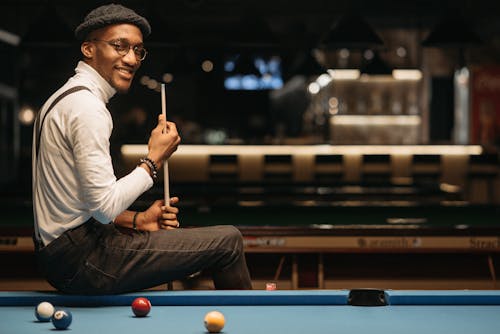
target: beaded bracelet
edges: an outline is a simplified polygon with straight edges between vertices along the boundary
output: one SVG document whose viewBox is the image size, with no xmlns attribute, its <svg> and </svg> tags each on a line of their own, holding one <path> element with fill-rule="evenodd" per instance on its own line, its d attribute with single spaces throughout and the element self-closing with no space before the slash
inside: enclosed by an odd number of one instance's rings
<svg viewBox="0 0 500 334">
<path fill-rule="evenodd" d="M 140 161 L 139 165 L 143 163 L 144 163 L 148 166 L 151 171 L 153 181 L 156 181 L 157 179 L 158 170 L 157 166 L 154 161 L 147 157 L 143 158 L 141 158 Z"/>
</svg>

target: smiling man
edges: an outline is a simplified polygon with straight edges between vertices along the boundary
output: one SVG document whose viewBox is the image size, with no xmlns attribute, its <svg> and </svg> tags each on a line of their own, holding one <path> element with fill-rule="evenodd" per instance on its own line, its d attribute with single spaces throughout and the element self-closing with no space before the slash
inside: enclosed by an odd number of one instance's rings
<svg viewBox="0 0 500 334">
<path fill-rule="evenodd" d="M 125 93 L 129 90 L 135 73 L 148 54 L 142 40 L 152 32 L 148 21 L 130 9 L 114 3 L 93 9 L 74 32 L 81 43 L 82 60 L 78 64 L 73 77 L 49 98 L 40 111 L 34 128 L 33 151 L 33 193 L 35 253 L 41 269 L 49 282 L 60 291 L 79 294 L 118 293 L 148 288 L 205 270 L 212 271 L 215 289 L 251 289 L 251 283 L 243 252 L 241 233 L 232 226 L 216 226 L 194 229 L 179 229 L 177 197 L 172 197 L 170 204 L 157 199 L 145 212 L 134 212 L 127 209 L 140 195 L 151 188 L 164 161 L 174 153 L 180 141 L 175 124 L 166 121 L 160 113 L 157 127 L 152 130 L 148 145 L 148 153 L 129 174 L 119 180 L 115 177 L 110 154 L 109 141 L 113 127 L 112 117 L 105 105 L 116 92 Z"/>
</svg>

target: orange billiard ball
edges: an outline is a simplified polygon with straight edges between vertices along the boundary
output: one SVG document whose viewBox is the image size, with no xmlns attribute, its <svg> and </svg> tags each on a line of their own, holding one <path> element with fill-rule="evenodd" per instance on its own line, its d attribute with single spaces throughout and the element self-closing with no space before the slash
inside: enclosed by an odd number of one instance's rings
<svg viewBox="0 0 500 334">
<path fill-rule="evenodd" d="M 206 314 L 204 319 L 204 323 L 207 330 L 211 333 L 219 333 L 223 328 L 225 324 L 225 320 L 224 316 L 221 312 L 217 311 L 211 311 Z"/>
</svg>

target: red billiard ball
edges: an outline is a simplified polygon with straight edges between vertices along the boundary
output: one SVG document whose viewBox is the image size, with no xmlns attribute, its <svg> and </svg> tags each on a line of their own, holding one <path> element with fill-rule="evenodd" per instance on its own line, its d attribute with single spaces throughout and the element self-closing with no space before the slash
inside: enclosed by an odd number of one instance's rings
<svg viewBox="0 0 500 334">
<path fill-rule="evenodd" d="M 147 298 L 143 297 L 138 297 L 133 301 L 131 306 L 132 308 L 133 313 L 138 317 L 144 317 L 148 315 L 151 309 L 151 304 L 149 300 Z"/>
</svg>

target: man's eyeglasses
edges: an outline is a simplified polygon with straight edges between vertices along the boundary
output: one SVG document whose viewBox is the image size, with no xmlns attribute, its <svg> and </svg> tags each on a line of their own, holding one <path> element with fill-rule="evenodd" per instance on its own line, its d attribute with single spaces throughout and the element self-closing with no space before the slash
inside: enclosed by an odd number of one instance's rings
<svg viewBox="0 0 500 334">
<path fill-rule="evenodd" d="M 104 42 L 111 46 L 115 49 L 117 53 L 123 57 L 129 53 L 130 49 L 132 49 L 134 53 L 137 60 L 139 61 L 143 61 L 147 55 L 147 51 L 144 47 L 140 46 L 135 46 L 125 41 L 121 40 L 113 40 L 109 41 L 97 39 L 92 39 L 92 41 L 103 42 Z"/>
</svg>

